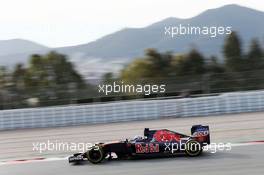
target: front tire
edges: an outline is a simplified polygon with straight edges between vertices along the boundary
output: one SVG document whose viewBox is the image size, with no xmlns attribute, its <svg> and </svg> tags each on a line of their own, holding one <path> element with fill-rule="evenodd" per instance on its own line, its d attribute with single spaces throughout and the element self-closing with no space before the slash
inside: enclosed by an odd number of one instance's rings
<svg viewBox="0 0 264 175">
<path fill-rule="evenodd" d="M 97 147 L 99 148 L 92 148 L 91 150 L 87 151 L 86 155 L 88 160 L 92 163 L 94 164 L 98 164 L 99 163 L 105 158 L 103 150 L 101 147 Z"/>
</svg>

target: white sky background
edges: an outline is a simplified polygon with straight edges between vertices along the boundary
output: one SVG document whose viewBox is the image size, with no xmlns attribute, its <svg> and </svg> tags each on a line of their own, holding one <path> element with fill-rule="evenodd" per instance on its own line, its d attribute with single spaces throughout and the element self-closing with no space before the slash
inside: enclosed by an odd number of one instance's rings
<svg viewBox="0 0 264 175">
<path fill-rule="evenodd" d="M 89 42 L 108 34 L 126 27 L 142 27 L 169 17 L 187 18 L 192 17 L 202 12 L 207 9 L 219 7 L 228 4 L 236 4 L 264 11 L 264 1 L 258 0 L 0 0 L 0 40 L 19 38 L 30 40 L 52 47 L 75 45 Z"/>
</svg>

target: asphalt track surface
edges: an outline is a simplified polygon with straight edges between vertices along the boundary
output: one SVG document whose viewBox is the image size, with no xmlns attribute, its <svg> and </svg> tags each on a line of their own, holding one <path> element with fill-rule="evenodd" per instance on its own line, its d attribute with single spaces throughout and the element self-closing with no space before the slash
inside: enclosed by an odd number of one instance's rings
<svg viewBox="0 0 264 175">
<path fill-rule="evenodd" d="M 50 158 L 43 161 L 24 162 L 20 163 L 14 162 L 0 164 L 0 175 L 37 175 L 60 174 L 68 175 L 69 174 L 77 174 L 81 175 L 86 174 L 141 174 L 139 175 L 154 174 L 264 174 L 264 144 L 253 143 L 248 145 L 244 144 L 234 146 L 230 151 L 219 151 L 215 153 L 206 152 L 200 157 L 191 158 L 182 156 L 173 158 L 165 158 L 142 160 L 125 160 L 105 161 L 99 165 L 94 165 L 87 163 L 80 165 L 69 165 L 65 158 L 60 158 L 71 154 L 70 152 L 60 151 L 47 151 L 40 153 L 36 151 L 32 151 L 32 142 L 45 142 L 48 140 L 58 140 L 64 142 L 89 142 L 108 141 L 122 139 L 142 134 L 144 127 L 148 127 L 156 129 L 166 128 L 189 134 L 191 125 L 196 124 L 208 124 L 210 127 L 212 142 L 235 143 L 248 142 L 260 140 L 264 140 L 264 113 L 248 113 L 234 115 L 203 117 L 181 118 L 170 118 L 159 120 L 144 121 L 117 123 L 97 125 L 90 125 L 74 127 L 69 127 L 8 131 L 0 132 L 0 162 L 21 159 L 28 159 L 40 157 Z"/>
<path fill-rule="evenodd" d="M 80 165 L 70 165 L 65 161 L 35 162 L 22 164 L 6 165 L 0 167 L 0 175 L 53 175 L 57 174 L 70 175 L 74 174 L 79 175 L 85 175 L 89 174 L 96 175 L 116 175 L 121 174 L 136 175 L 149 175 L 162 174 L 166 175 L 185 174 L 208 174 L 221 175 L 226 174 L 239 175 L 243 174 L 248 175 L 263 175 L 264 171 L 263 164 L 263 159 L 264 155 L 263 150 L 263 145 L 257 145 L 253 146 L 242 146 L 233 148 L 231 152 L 219 152 L 214 154 L 210 153 L 207 153 L 200 157 L 192 158 L 183 157 L 167 158 L 158 159 L 138 160 L 107 161 L 99 165 L 92 165 L 88 163 Z"/>
</svg>

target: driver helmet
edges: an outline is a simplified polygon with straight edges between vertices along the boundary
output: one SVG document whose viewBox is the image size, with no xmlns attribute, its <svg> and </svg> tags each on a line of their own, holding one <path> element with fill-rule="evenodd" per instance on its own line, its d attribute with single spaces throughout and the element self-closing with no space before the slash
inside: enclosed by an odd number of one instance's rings
<svg viewBox="0 0 264 175">
<path fill-rule="evenodd" d="M 143 137 L 142 136 L 138 136 L 138 135 L 134 137 L 134 140 L 143 140 Z"/>
</svg>

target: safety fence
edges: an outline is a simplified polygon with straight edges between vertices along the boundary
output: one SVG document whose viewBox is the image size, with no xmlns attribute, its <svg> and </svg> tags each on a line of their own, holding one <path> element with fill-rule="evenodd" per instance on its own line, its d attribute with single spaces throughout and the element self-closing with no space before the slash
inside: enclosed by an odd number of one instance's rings
<svg viewBox="0 0 264 175">
<path fill-rule="evenodd" d="M 236 113 L 251 112 L 264 111 L 264 91 L 254 91 L 248 92 L 227 93 L 215 96 L 191 98 L 173 99 L 140 100 L 128 101 L 122 101 L 109 103 L 80 105 L 34 108 L 21 109 L 5 110 L 0 111 L 0 130 L 5 130 L 23 128 L 40 128 L 45 127 L 68 126 L 87 124 L 107 123 L 114 122 L 131 121 L 142 120 L 157 119 L 169 117 L 181 117 L 204 116 Z"/>
</svg>

